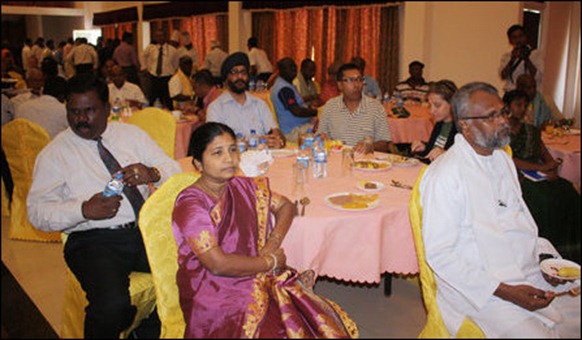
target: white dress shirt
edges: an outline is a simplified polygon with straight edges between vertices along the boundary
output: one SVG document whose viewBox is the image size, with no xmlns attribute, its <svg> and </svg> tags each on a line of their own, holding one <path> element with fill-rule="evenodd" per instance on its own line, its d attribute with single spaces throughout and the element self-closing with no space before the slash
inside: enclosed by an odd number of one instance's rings
<svg viewBox="0 0 582 340">
<path fill-rule="evenodd" d="M 117 88 L 114 83 L 108 83 L 109 93 L 109 98 L 110 104 L 113 104 L 116 98 L 119 98 L 122 102 L 127 100 L 131 100 L 139 102 L 145 104 L 149 103 L 145 97 L 140 87 L 126 80 L 121 88 Z"/>
<path fill-rule="evenodd" d="M 511 285 L 525 284 L 545 290 L 563 291 L 572 288 L 567 286 L 553 287 L 543 279 L 538 262 L 540 253 L 559 254 L 548 240 L 538 237 L 537 227 L 523 199 L 514 163 L 507 153 L 502 150 L 495 150 L 491 156 L 483 156 L 476 153 L 460 132 L 455 138 L 455 144 L 427 168 L 420 185 L 421 201 L 423 211 L 422 232 L 427 262 L 434 271 L 437 288 L 437 301 L 444 323 L 454 338 L 466 315 L 476 322 L 487 337 L 509 337 L 513 334 L 521 334 L 528 338 L 548 337 L 559 325 L 577 323 L 577 337 L 580 333 L 580 298 L 566 296 L 555 299 L 548 307 L 534 311 L 530 311 L 495 296 L 494 292 L 501 282 Z"/>
<path fill-rule="evenodd" d="M 235 133 L 241 133 L 248 138 L 251 129 L 254 129 L 258 135 L 264 135 L 268 134 L 270 130 L 278 128 L 273 118 L 273 114 L 265 101 L 246 92 L 245 93 L 246 98 L 244 106 L 237 102 L 228 91 L 226 91 L 209 105 L 207 112 L 207 122 L 219 122 L 224 124 L 233 129 Z"/>
<path fill-rule="evenodd" d="M 68 128 L 67 113 L 65 105 L 57 100 L 56 98 L 50 95 L 43 95 L 39 97 L 25 102 L 18 106 L 15 111 L 15 118 L 23 118 L 31 121 L 43 127 L 49 134 L 52 140 L 57 134 Z"/>
<path fill-rule="evenodd" d="M 222 64 L 226 58 L 227 58 L 228 54 L 218 47 L 211 49 L 207 54 L 205 58 L 204 65 L 203 67 L 209 70 L 214 77 L 221 77 L 221 70 Z"/>
<path fill-rule="evenodd" d="M 191 49 L 188 49 L 184 46 L 180 46 L 177 50 L 178 57 L 177 58 L 179 63 L 179 59 L 184 56 L 187 56 L 191 58 L 193 63 L 193 69 L 197 69 L 200 62 L 200 59 L 199 54 L 197 50 L 193 45 Z"/>
<path fill-rule="evenodd" d="M 169 77 L 173 75 L 178 67 L 178 62 L 179 60 L 177 50 L 172 46 L 168 44 L 164 44 L 162 47 L 162 52 L 163 56 L 162 63 L 162 70 L 161 77 Z M 160 44 L 150 44 L 144 51 L 144 61 L 146 70 L 152 75 L 157 77 L 156 71 Z"/>
<path fill-rule="evenodd" d="M 81 138 L 69 128 L 59 135 L 41 151 L 36 160 L 33 175 L 33 179 L 27 201 L 28 216 L 32 224 L 37 228 L 44 231 L 63 231 L 67 233 L 98 228 L 106 228 L 117 225 L 137 221 L 130 200 L 124 196 L 117 214 L 112 219 L 96 220 L 87 220 L 82 213 L 82 203 L 90 199 L 94 194 L 102 192 L 111 176 L 99 154 L 96 141 Z M 156 167 L 160 172 L 161 180 L 154 185 L 158 186 L 172 175 L 181 172 L 179 164 L 168 156 L 149 135 L 137 126 L 110 121 L 102 135 L 103 144 L 113 155 L 122 167 L 137 163 L 141 163 L 149 167 Z M 146 200 L 149 192 L 148 185 L 141 185 L 137 187 Z"/>
<path fill-rule="evenodd" d="M 265 51 L 258 48 L 254 47 L 250 49 L 248 54 L 249 60 L 251 66 L 255 65 L 257 68 L 257 74 L 266 73 L 273 73 L 273 67 L 269 60 Z"/>
<path fill-rule="evenodd" d="M 94 70 L 98 70 L 97 69 L 99 65 L 99 61 L 97 53 L 95 49 L 91 46 L 83 43 L 72 48 L 71 52 L 66 56 L 65 60 L 75 66 L 82 64 L 92 64 Z"/>
</svg>

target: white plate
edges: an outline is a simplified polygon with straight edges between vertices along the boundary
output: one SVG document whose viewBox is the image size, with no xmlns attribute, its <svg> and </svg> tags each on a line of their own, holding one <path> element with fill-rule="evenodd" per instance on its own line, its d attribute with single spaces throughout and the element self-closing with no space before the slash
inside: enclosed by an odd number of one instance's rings
<svg viewBox="0 0 582 340">
<path fill-rule="evenodd" d="M 415 158 L 411 158 L 393 154 L 386 154 L 382 155 L 376 156 L 376 159 L 390 162 L 391 164 L 395 166 L 406 167 L 415 166 L 421 163 L 419 160 Z"/>
<path fill-rule="evenodd" d="M 376 200 L 367 204 L 367 208 L 357 209 L 350 209 L 342 207 L 342 205 L 338 205 L 331 202 L 329 198 L 351 194 L 352 193 L 346 192 L 340 192 L 342 193 L 337 193 L 329 195 L 324 198 L 324 203 L 330 207 L 337 210 L 344 211 L 365 211 L 370 210 L 375 208 L 379 205 L 380 201 L 379 199 Z M 354 194 L 357 195 L 362 195 L 360 194 Z"/>
<path fill-rule="evenodd" d="M 270 151 L 273 157 L 276 158 L 281 158 L 290 157 L 295 155 L 295 151 L 291 149 L 270 149 Z"/>
<path fill-rule="evenodd" d="M 567 260 L 563 259 L 546 259 L 540 263 L 540 268 L 543 272 L 552 277 L 565 280 L 575 280 L 580 279 L 580 276 L 576 277 L 562 277 L 557 275 L 558 269 L 565 267 L 572 267 L 580 269 L 580 265 L 572 261 Z"/>
<path fill-rule="evenodd" d="M 371 172 L 377 172 L 386 171 L 391 168 L 391 163 L 386 161 L 372 160 L 367 160 L 364 162 L 369 162 L 379 164 L 384 164 L 387 166 L 380 168 L 360 168 L 356 167 L 357 162 L 362 162 L 363 160 L 361 161 L 356 161 L 354 164 L 353 169 L 358 171 Z"/>
<path fill-rule="evenodd" d="M 367 192 L 378 192 L 384 189 L 384 184 L 381 182 L 377 181 L 373 181 L 361 180 L 362 181 L 358 181 L 356 185 L 358 189 L 360 189 Z M 365 184 L 368 183 L 368 182 L 376 184 L 377 188 L 365 188 Z"/>
<path fill-rule="evenodd" d="M 574 129 L 572 128 L 568 130 L 563 134 L 568 135 L 580 135 L 581 132 L 580 129 Z"/>
</svg>

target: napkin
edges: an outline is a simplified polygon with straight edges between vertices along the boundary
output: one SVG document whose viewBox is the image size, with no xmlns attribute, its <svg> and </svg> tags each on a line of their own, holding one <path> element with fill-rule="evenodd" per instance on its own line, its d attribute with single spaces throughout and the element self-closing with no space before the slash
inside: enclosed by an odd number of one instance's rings
<svg viewBox="0 0 582 340">
<path fill-rule="evenodd" d="M 268 150 L 259 150 L 261 151 L 250 150 L 242 153 L 240 162 L 239 166 L 246 176 L 251 177 L 256 177 L 265 174 L 269 167 L 273 162 L 273 158 L 271 154 Z"/>
</svg>

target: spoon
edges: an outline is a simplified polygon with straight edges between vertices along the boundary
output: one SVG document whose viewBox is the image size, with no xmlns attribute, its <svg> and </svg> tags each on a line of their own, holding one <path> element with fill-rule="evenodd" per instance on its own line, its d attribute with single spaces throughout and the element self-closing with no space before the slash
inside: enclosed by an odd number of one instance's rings
<svg viewBox="0 0 582 340">
<path fill-rule="evenodd" d="M 308 197 L 304 197 L 300 199 L 299 203 L 302 205 L 301 216 L 304 216 L 306 204 L 307 206 L 310 202 L 310 199 Z"/>
</svg>

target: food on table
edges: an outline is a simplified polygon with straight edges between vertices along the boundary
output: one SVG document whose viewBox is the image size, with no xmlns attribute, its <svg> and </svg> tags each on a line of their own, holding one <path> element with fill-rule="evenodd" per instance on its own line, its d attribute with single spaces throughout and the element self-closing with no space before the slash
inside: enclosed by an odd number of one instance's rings
<svg viewBox="0 0 582 340">
<path fill-rule="evenodd" d="M 580 272 L 580 268 L 570 267 L 563 267 L 558 270 L 557 275 L 561 277 L 570 277 L 575 278 L 580 277 L 581 273 Z"/>
<path fill-rule="evenodd" d="M 364 195 L 349 193 L 348 194 L 340 195 L 328 198 L 332 204 L 341 206 L 346 209 L 363 209 L 368 208 L 368 204 L 374 202 L 378 199 L 379 195 L 377 194 L 362 194 Z"/>
<path fill-rule="evenodd" d="M 389 163 L 378 162 L 370 161 L 357 161 L 354 166 L 357 168 L 364 169 L 383 169 L 388 167 Z"/>
<path fill-rule="evenodd" d="M 343 146 L 343 142 L 340 140 L 330 140 L 329 143 L 329 147 L 330 151 L 333 151 L 338 152 L 342 150 Z"/>
<path fill-rule="evenodd" d="M 376 183 L 372 182 L 367 182 L 364 184 L 364 188 L 367 189 L 377 189 L 378 187 Z"/>
</svg>

